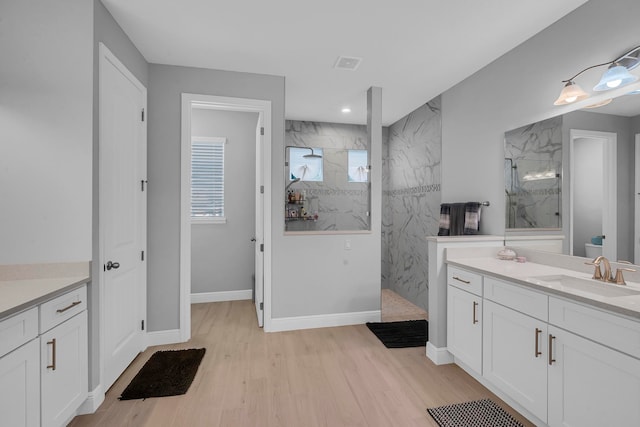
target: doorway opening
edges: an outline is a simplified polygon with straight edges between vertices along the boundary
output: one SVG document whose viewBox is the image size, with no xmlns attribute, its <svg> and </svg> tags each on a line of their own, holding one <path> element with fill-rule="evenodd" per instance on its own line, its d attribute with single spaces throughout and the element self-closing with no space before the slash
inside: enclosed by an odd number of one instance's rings
<svg viewBox="0 0 640 427">
<path fill-rule="evenodd" d="M 262 326 L 270 320 L 270 219 L 271 107 L 270 101 L 182 93 L 181 187 L 180 289 L 180 336 L 183 341 L 189 340 L 191 333 L 191 305 L 193 292 L 194 302 L 217 301 L 254 298 L 258 325 Z M 209 143 L 221 145 L 215 153 L 224 153 L 223 196 L 218 195 L 222 207 L 218 204 L 211 214 L 194 215 L 192 209 L 192 169 L 192 149 L 195 140 L 204 147 Z M 215 292 L 203 291 L 202 285 L 212 273 L 222 275 L 220 270 L 213 272 L 200 255 L 194 252 L 193 246 L 206 245 L 210 256 L 225 264 L 226 275 L 230 277 L 239 272 L 245 278 L 239 289 L 223 289 Z M 246 134 L 246 125 L 252 122 L 256 148 L 243 147 L 228 134 L 229 130 L 214 125 L 212 120 L 229 124 L 233 122 L 245 124 L 244 137 L 252 138 Z M 247 285 L 247 274 L 246 269 L 253 272 L 253 283 Z M 223 262 L 225 257 L 233 256 L 242 253 L 243 262 L 236 258 Z M 239 209 L 251 209 L 252 212 L 239 212 Z M 231 163 L 227 162 L 234 156 L 235 160 Z"/>
<path fill-rule="evenodd" d="M 569 179 L 570 187 L 570 222 L 569 243 L 571 255 L 586 257 L 602 255 L 611 260 L 617 260 L 617 220 L 616 216 L 617 198 L 617 178 L 616 169 L 617 135 L 614 133 L 571 129 L 569 153 L 570 163 Z"/>
</svg>

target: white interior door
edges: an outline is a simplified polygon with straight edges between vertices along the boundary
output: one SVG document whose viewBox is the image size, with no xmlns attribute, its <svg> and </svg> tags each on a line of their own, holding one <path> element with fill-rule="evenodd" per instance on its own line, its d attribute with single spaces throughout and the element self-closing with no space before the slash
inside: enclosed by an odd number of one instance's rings
<svg viewBox="0 0 640 427">
<path fill-rule="evenodd" d="M 574 239 L 576 235 L 574 215 L 578 213 L 577 204 L 575 199 L 576 171 L 579 166 L 575 161 L 575 144 L 579 144 L 580 139 L 600 140 L 603 144 L 603 150 L 600 156 L 602 163 L 602 174 L 601 178 L 603 194 L 600 206 L 602 210 L 602 226 L 600 235 L 603 235 L 602 252 L 605 257 L 611 260 L 617 260 L 617 168 L 616 164 L 617 154 L 617 133 L 570 129 L 570 148 L 569 152 L 570 160 L 570 227 L 569 238 L 570 254 L 573 255 Z M 582 245 L 588 241 L 576 242 Z"/>
<path fill-rule="evenodd" d="M 102 269 L 101 274 L 101 335 L 103 372 L 102 385 L 106 391 L 145 346 L 143 327 L 146 316 L 146 264 L 144 260 L 146 241 L 146 122 L 144 116 L 146 104 L 146 88 L 101 44 L 99 101 L 100 105 L 100 139 L 99 146 L 100 180 L 100 236 Z"/>
<path fill-rule="evenodd" d="M 254 272 L 255 290 L 255 303 L 258 323 L 259 327 L 263 327 L 264 315 L 263 307 L 264 301 L 264 208 L 264 203 L 263 164 L 263 140 L 264 128 L 263 124 L 264 118 L 264 114 L 260 113 L 256 131 L 256 200 L 255 207 L 256 211 L 255 218 L 255 267 Z"/>
</svg>

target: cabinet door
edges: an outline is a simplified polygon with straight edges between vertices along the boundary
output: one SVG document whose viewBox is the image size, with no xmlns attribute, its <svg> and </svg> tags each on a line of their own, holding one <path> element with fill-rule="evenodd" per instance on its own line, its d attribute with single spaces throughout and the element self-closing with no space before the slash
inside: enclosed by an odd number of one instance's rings
<svg viewBox="0 0 640 427">
<path fill-rule="evenodd" d="M 86 398 L 88 387 L 88 357 L 87 334 L 87 312 L 84 311 L 54 328 L 45 334 L 41 336 L 41 411 L 43 427 L 60 426 L 69 421 Z"/>
<path fill-rule="evenodd" d="M 475 295 L 449 285 L 447 299 L 448 299 L 447 318 L 447 346 L 448 351 L 461 361 L 479 374 L 481 374 L 482 364 L 482 299 Z"/>
<path fill-rule="evenodd" d="M 549 325 L 549 333 L 552 338 L 550 351 L 553 361 L 548 367 L 549 389 L 549 426 L 583 427 L 596 426 L 640 426 L 640 360 L 634 358 L 555 327 Z"/>
<path fill-rule="evenodd" d="M 10 353 L 0 359 L 0 425 L 21 427 L 26 426 L 38 426 L 40 422 L 40 374 L 39 365 L 40 357 L 38 339 L 34 339 Z"/>
<path fill-rule="evenodd" d="M 484 299 L 483 334 L 483 376 L 537 417 L 546 422 L 547 418 L 547 324 L 543 322 Z"/>
</svg>

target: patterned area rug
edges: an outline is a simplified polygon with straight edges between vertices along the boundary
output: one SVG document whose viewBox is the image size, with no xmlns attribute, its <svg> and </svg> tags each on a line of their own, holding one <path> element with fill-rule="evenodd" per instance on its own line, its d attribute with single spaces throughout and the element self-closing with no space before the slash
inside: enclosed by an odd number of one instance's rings
<svg viewBox="0 0 640 427">
<path fill-rule="evenodd" d="M 428 339 L 428 324 L 426 320 L 413 320 L 409 321 L 387 322 L 369 322 L 365 324 L 380 340 L 388 348 L 395 348 L 416 347 L 425 346 Z"/>
<path fill-rule="evenodd" d="M 440 427 L 522 427 L 524 426 L 490 399 L 483 399 L 481 400 L 473 401 L 427 409 L 427 411 L 434 419 Z"/>
<path fill-rule="evenodd" d="M 206 349 L 193 349 L 169 351 L 158 351 L 153 354 L 122 393 L 119 400 L 144 399 L 150 397 L 161 397 L 185 394 L 189 388 L 195 376 Z"/>
</svg>

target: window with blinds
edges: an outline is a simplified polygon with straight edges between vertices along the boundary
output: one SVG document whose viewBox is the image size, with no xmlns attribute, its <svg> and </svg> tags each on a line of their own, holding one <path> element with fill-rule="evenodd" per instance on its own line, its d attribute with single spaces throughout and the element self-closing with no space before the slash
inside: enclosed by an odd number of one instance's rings
<svg viewBox="0 0 640 427">
<path fill-rule="evenodd" d="M 197 221 L 224 221 L 225 214 L 224 209 L 224 153 L 226 138 L 196 138 L 192 139 L 191 158 L 191 219 Z"/>
</svg>

